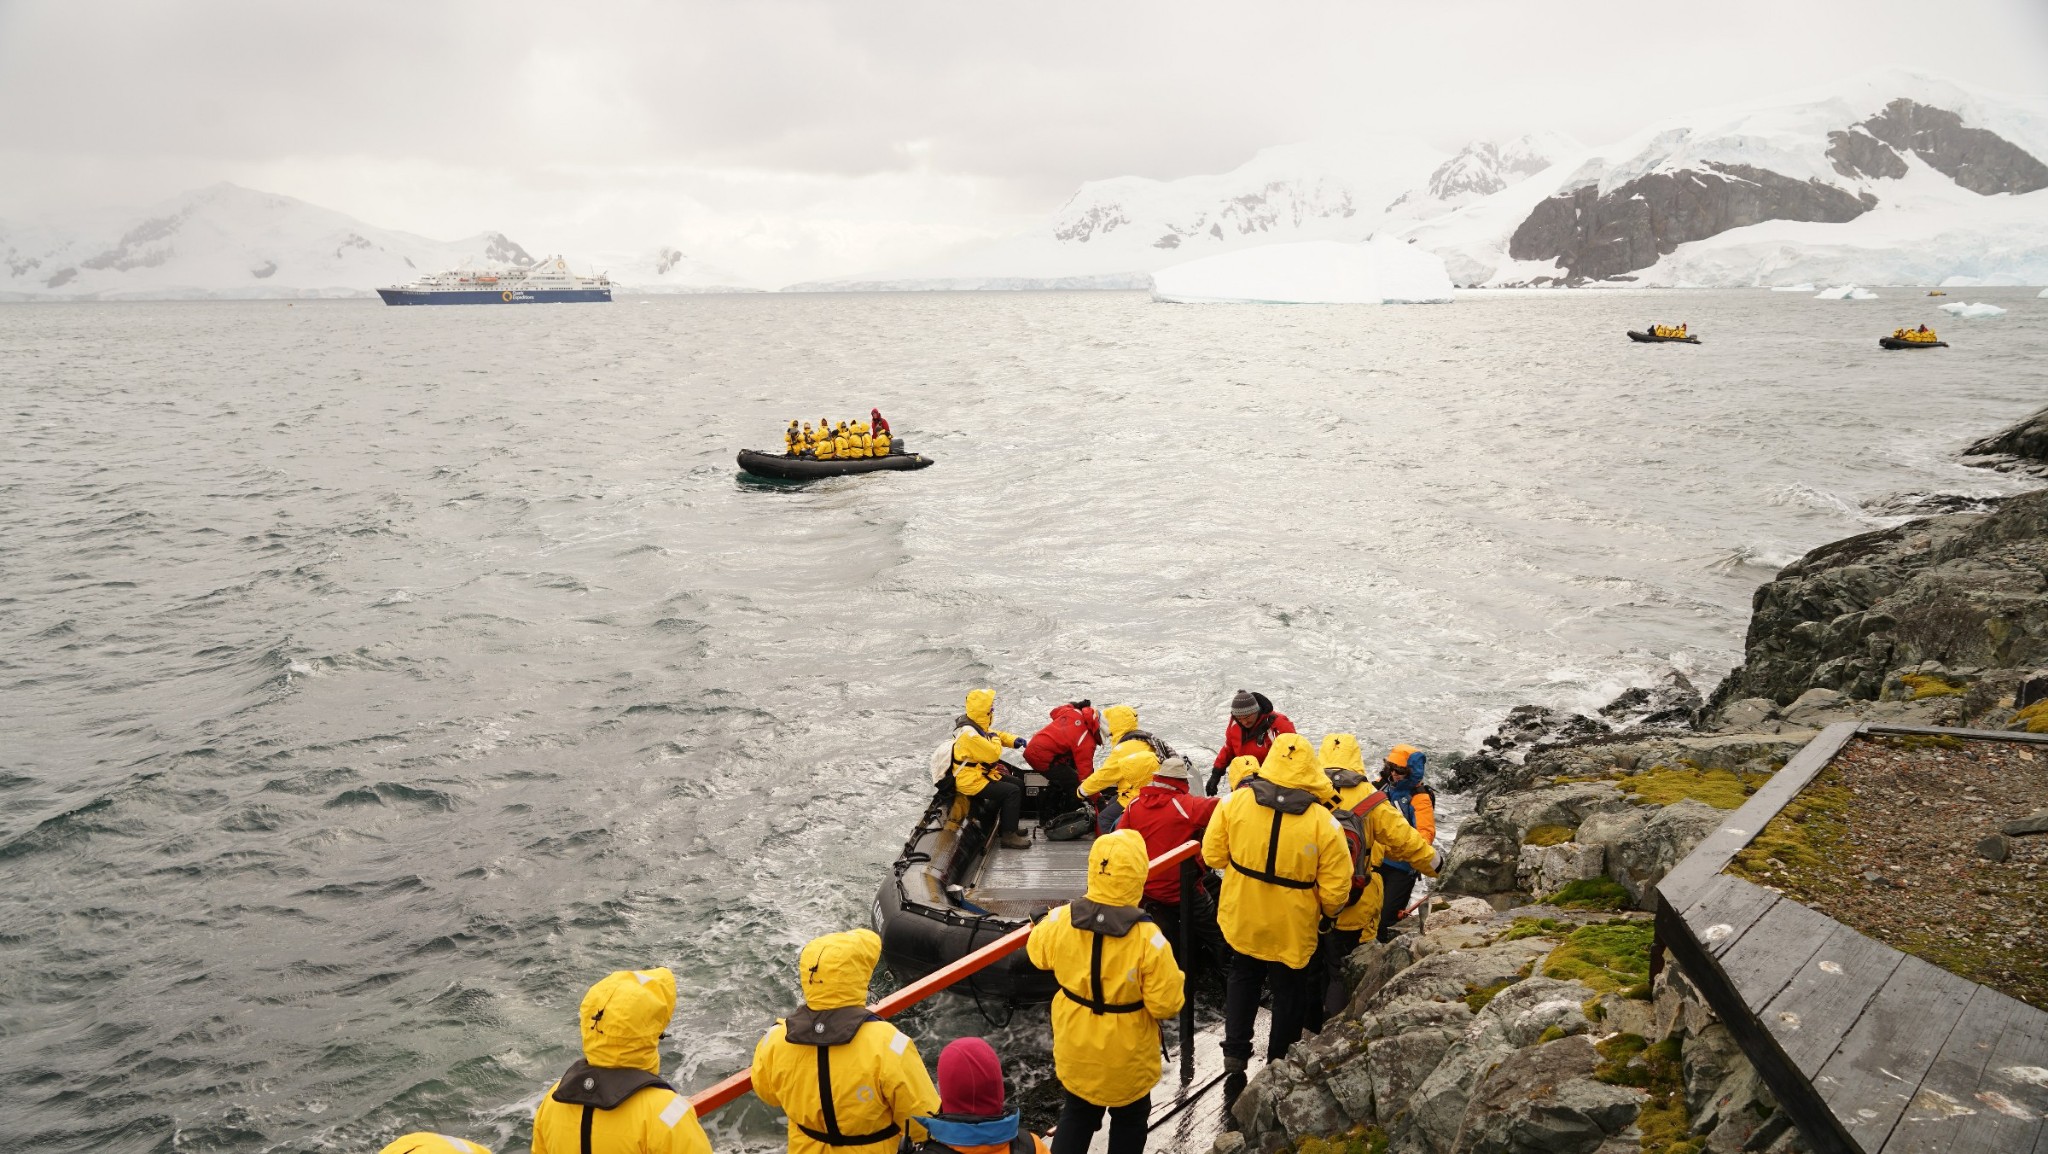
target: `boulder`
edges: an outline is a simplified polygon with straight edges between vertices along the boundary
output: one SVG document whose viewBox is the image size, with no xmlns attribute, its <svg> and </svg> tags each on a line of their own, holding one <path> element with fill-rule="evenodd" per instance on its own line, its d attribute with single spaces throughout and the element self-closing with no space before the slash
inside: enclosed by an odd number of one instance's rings
<svg viewBox="0 0 2048 1154">
<path fill-rule="evenodd" d="M 1573 881 L 1601 877 L 1605 870 L 1605 846 L 1569 842 L 1550 846 L 1524 845 L 1521 849 L 1515 877 L 1519 888 L 1532 894 L 1542 896 L 1554 893 Z"/>
<path fill-rule="evenodd" d="M 1519 839 L 1511 835 L 1489 833 L 1469 825 L 1461 829 L 1440 868 L 1436 892 L 1447 894 L 1486 894 L 1508 892 L 1515 888 L 1521 849 Z"/>
<path fill-rule="evenodd" d="M 1800 694 L 1783 712 L 1786 723 L 1812 728 L 1819 728 L 1841 718 L 1850 700 L 1846 695 L 1836 690 L 1817 687 Z"/>
<path fill-rule="evenodd" d="M 2011 457 L 2032 462 L 2048 463 L 2048 408 L 2044 408 L 1998 433 L 1975 442 L 1963 451 L 1965 456 L 1996 456 Z"/>
<path fill-rule="evenodd" d="M 1639 909 L 1654 909 L 1654 885 L 1724 820 L 1728 814 L 1698 801 L 1686 799 L 1667 807 L 1644 807 L 1628 811 L 1595 815 L 1581 826 L 1577 835 L 1580 842 L 1604 847 L 1606 873 L 1625 888 Z"/>
<path fill-rule="evenodd" d="M 1538 826 L 1550 825 L 1576 827 L 1592 814 L 1623 809 L 1629 805 L 1627 797 L 1611 783 L 1603 781 L 1576 781 L 1537 787 L 1493 798 L 1484 811 L 1484 816 L 1497 832 L 1512 832 L 1517 844 Z"/>
<path fill-rule="evenodd" d="M 1729 704 L 1721 710 L 1719 716 L 1719 729 L 1735 732 L 1768 732 L 1777 714 L 1776 703 L 1766 698 L 1748 698 Z"/>
<path fill-rule="evenodd" d="M 1461 1154 L 1591 1154 L 1632 1125 L 1646 1096 L 1640 1091 L 1600 1083 L 1590 1077 L 1600 1059 L 1589 1038 L 1574 1036 L 1514 1051 L 1490 1070 L 1472 1093 L 1460 1136 L 1453 1147 Z"/>
<path fill-rule="evenodd" d="M 1595 996 L 1595 991 L 1577 982 L 1538 977 L 1533 977 L 1505 988 L 1489 1002 L 1482 1012 L 1500 1019 L 1504 1035 L 1513 1046 L 1522 1047 L 1535 1045 L 1547 1031 L 1554 1027 L 1569 1035 L 1587 1034 L 1592 1027 L 1583 1010 L 1583 1004 Z"/>
<path fill-rule="evenodd" d="M 1696 1121 L 1701 1118 L 1710 1100 L 1726 1080 L 1739 1069 L 1750 1066 L 1738 1045 L 1724 1025 L 1715 1022 L 1685 1037 L 1681 1050 L 1681 1065 L 1688 1109 Z M 1712 1127 L 1700 1126 L 1702 1132 Z"/>
<path fill-rule="evenodd" d="M 1377 1040 L 1368 1046 L 1366 1067 L 1369 1073 L 1371 1096 L 1378 1113 L 1372 1120 L 1383 1126 L 1390 1124 L 1405 1109 L 1411 1096 L 1438 1067 L 1463 1030 L 1450 1028 L 1424 1028 Z"/>
<path fill-rule="evenodd" d="M 1540 938 L 1527 938 L 1478 949 L 1455 951 L 1429 956 L 1394 976 L 1373 994 L 1355 997 L 1353 1004 L 1365 1013 L 1346 1013 L 1358 1018 L 1400 1004 L 1462 1000 L 1470 989 L 1497 985 L 1519 978 L 1532 963 L 1553 949 L 1556 943 Z"/>
</svg>

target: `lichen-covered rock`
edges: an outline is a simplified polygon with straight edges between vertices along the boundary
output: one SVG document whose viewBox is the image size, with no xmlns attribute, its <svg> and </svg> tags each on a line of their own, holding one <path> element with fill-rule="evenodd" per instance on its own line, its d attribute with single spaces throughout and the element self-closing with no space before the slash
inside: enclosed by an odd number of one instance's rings
<svg viewBox="0 0 2048 1154">
<path fill-rule="evenodd" d="M 1568 842 L 1547 846 L 1525 845 L 1521 849 L 1516 871 L 1517 882 L 1520 889 L 1540 897 L 1554 893 L 1573 881 L 1601 877 L 1605 871 L 1605 846 Z"/>
<path fill-rule="evenodd" d="M 1427 957 L 1394 976 L 1372 995 L 1353 1003 L 1361 1011 L 1352 1017 L 1382 1010 L 1397 1003 L 1444 1002 L 1464 999 L 1470 990 L 1500 985 L 1520 977 L 1556 944 L 1541 938 L 1527 938 L 1478 949 L 1454 951 Z"/>
<path fill-rule="evenodd" d="M 1515 889 L 1521 848 L 1519 839 L 1510 834 L 1491 833 L 1469 822 L 1467 828 L 1461 828 L 1441 867 L 1437 884 L 1438 892 L 1448 894 L 1485 894 L 1507 892 Z"/>
<path fill-rule="evenodd" d="M 1509 1042 L 1518 1047 L 1535 1046 L 1552 1027 L 1567 1035 L 1586 1034 L 1592 1026 L 1581 1007 L 1596 994 L 1594 990 L 1579 983 L 1534 976 L 1504 989 L 1491 1000 L 1483 1012 L 1498 1017 Z"/>
<path fill-rule="evenodd" d="M 1478 894 L 1510 892 L 1516 888 L 1525 847 L 1522 843 L 1532 829 L 1545 825 L 1577 827 L 1591 814 L 1623 810 L 1629 800 L 1613 784 L 1603 781 L 1572 781 L 1501 794 L 1483 803 L 1483 810 L 1462 826 L 1448 854 L 1438 882 L 1439 893 Z"/>
<path fill-rule="evenodd" d="M 1714 694 L 1710 712 L 1746 698 L 1765 698 L 1784 706 L 1816 686 L 1861 699 L 1876 698 L 1892 673 L 1933 660 L 1952 668 L 2023 669 L 2048 664 L 2048 604 L 2042 574 L 2048 571 L 2048 489 L 2012 496 L 1994 512 L 1927 518 L 1824 545 L 1789 566 L 1756 592 L 1742 666 L 1731 672 Z"/>
<path fill-rule="evenodd" d="M 1341 1132 L 1350 1126 L 1349 1116 L 1321 1080 L 1309 1079 L 1292 1086 L 1287 1093 L 1274 1101 L 1274 1115 L 1290 1140 L 1298 1141 L 1301 1137 Z"/>
<path fill-rule="evenodd" d="M 1514 1053 L 1496 1016 L 1481 1015 L 1454 1041 L 1436 1067 L 1408 1098 L 1406 1118 L 1398 1118 L 1389 1136 L 1395 1140 L 1390 1151 L 1421 1148 L 1440 1154 L 1457 1154 L 1457 1143 L 1474 1089 L 1492 1069 Z M 1381 1102 L 1380 1109 L 1384 1114 L 1388 1104 Z"/>
<path fill-rule="evenodd" d="M 1376 1114 L 1374 1120 L 1384 1126 L 1392 1123 L 1407 1104 L 1411 1096 L 1438 1067 L 1454 1042 L 1465 1033 L 1462 1029 L 1444 1027 L 1417 1029 L 1374 1041 L 1367 1049 L 1369 1077 Z"/>
<path fill-rule="evenodd" d="M 1632 1124 L 1646 1096 L 1642 1092 L 1594 1081 L 1591 1076 L 1600 1059 L 1591 1041 L 1579 1035 L 1517 1050 L 1490 1070 L 1472 1093 L 1463 1127 L 1454 1147 L 1458 1154 L 1590 1154 Z"/>
<path fill-rule="evenodd" d="M 1685 1037 L 1681 1050 L 1681 1065 L 1688 1110 L 1697 1119 L 1721 1086 L 1739 1066 L 1747 1068 L 1748 1063 L 1742 1056 L 1740 1048 L 1724 1026 L 1717 1022 Z"/>
</svg>

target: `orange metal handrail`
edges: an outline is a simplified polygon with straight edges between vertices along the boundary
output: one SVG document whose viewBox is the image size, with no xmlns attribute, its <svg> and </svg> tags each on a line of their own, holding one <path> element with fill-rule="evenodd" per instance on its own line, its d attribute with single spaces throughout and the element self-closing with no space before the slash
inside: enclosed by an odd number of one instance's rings
<svg viewBox="0 0 2048 1154">
<path fill-rule="evenodd" d="M 888 1018 L 977 973 L 1024 946 L 1033 927 L 1026 925 L 1013 931 L 966 956 L 887 996 L 869 1007 L 869 1011 L 880 1017 Z M 751 1071 L 740 1071 L 693 1095 L 690 1100 L 695 1112 L 701 1117 L 731 1102 L 751 1090 Z M 1200 843 L 1190 840 L 1151 860 L 1147 872 L 1193 860 L 1200 850 Z"/>
</svg>

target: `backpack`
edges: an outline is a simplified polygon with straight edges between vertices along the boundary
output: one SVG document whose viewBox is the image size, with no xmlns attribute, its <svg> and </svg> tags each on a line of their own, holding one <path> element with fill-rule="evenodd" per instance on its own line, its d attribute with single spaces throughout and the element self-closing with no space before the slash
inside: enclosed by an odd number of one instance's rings
<svg viewBox="0 0 2048 1154">
<path fill-rule="evenodd" d="M 953 749 L 955 740 L 958 735 L 957 730 L 955 735 L 943 740 L 932 752 L 929 763 L 932 783 L 935 787 L 944 786 L 951 778 Z"/>
<path fill-rule="evenodd" d="M 1365 824 L 1365 815 L 1378 805 L 1391 803 L 1384 790 L 1378 790 L 1369 795 L 1353 807 L 1332 806 L 1332 814 L 1344 836 L 1351 857 L 1352 873 L 1349 898 L 1345 904 L 1346 910 L 1357 903 L 1370 881 L 1373 868 L 1371 860 L 1371 846 Z"/>
</svg>

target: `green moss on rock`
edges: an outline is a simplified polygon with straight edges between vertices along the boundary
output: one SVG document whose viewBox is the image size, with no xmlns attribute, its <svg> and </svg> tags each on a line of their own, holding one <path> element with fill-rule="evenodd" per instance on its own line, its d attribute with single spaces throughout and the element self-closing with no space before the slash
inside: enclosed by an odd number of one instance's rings
<svg viewBox="0 0 2048 1154">
<path fill-rule="evenodd" d="M 1674 767 L 1661 765 L 1617 781 L 1617 788 L 1639 800 L 1662 806 L 1688 799 L 1697 800 L 1719 809 L 1732 810 L 1740 807 L 1771 775 L 1759 773 L 1739 773 L 1722 768 Z"/>
<path fill-rule="evenodd" d="M 1550 903 L 1561 908 L 1572 908 L 1615 911 L 1629 908 L 1633 902 L 1626 889 L 1618 882 L 1606 876 L 1573 880 L 1550 898 Z"/>
<path fill-rule="evenodd" d="M 1649 922 L 1616 920 L 1575 929 L 1544 959 L 1542 973 L 1548 977 L 1579 982 L 1600 992 L 1619 992 L 1647 981 L 1653 929 Z"/>
<path fill-rule="evenodd" d="M 1777 881 L 1785 873 L 1835 880 L 1828 863 L 1830 851 L 1845 835 L 1845 814 L 1852 799 L 1838 769 L 1831 767 L 1822 771 L 1763 828 L 1747 847 L 1737 853 L 1725 871 L 1754 882 Z"/>
<path fill-rule="evenodd" d="M 1362 1125 L 1344 1134 L 1330 1137 L 1309 1136 L 1302 1139 L 1293 1147 L 1295 1154 L 1385 1154 L 1389 1143 L 1388 1135 L 1378 1127 Z"/>
<path fill-rule="evenodd" d="M 1523 840 L 1523 845 L 1550 846 L 1571 842 L 1575 832 L 1573 827 L 1551 824 L 1533 826 Z"/>
</svg>

